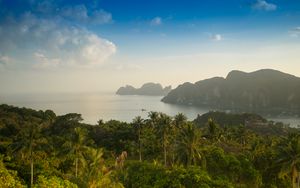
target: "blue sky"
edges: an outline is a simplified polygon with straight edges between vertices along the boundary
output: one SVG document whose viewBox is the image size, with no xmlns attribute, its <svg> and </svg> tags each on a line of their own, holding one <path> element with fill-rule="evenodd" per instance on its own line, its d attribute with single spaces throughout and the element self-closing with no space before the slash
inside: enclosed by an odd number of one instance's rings
<svg viewBox="0 0 300 188">
<path fill-rule="evenodd" d="M 187 0 L 183 1 L 169 0 L 96 0 L 92 1 L 42 0 L 0 0 L 0 87 L 2 91 L 14 92 L 43 91 L 90 91 L 104 89 L 113 90 L 121 85 L 128 84 L 138 86 L 145 82 L 152 81 L 175 86 L 186 81 L 194 82 L 206 78 L 214 76 L 225 76 L 232 69 L 251 71 L 263 68 L 273 68 L 300 76 L 299 56 L 300 52 L 300 1 L 294 0 L 228 0 L 224 1 L 216 0 Z M 78 82 L 83 84 L 82 89 L 77 87 Z M 35 86 L 46 85 L 42 87 Z"/>
</svg>

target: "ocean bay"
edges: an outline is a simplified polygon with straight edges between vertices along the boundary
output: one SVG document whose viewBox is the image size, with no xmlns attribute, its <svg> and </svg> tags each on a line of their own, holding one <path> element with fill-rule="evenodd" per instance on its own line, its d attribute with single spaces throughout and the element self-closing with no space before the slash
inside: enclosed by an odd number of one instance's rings
<svg viewBox="0 0 300 188">
<path fill-rule="evenodd" d="M 134 117 L 139 116 L 145 119 L 150 111 L 162 112 L 172 116 L 181 113 L 185 114 L 189 120 L 194 120 L 197 116 L 208 112 L 212 109 L 184 105 L 170 104 L 161 102 L 162 96 L 152 96 L 130 95 L 117 95 L 112 92 L 96 92 L 92 93 L 57 93 L 13 94 L 0 94 L 0 103 L 21 107 L 31 108 L 35 110 L 44 110 L 51 109 L 58 115 L 63 115 L 69 113 L 77 113 L 82 114 L 83 122 L 91 124 L 96 124 L 98 120 L 102 119 L 102 120 L 107 121 L 112 119 L 127 122 L 131 122 Z M 292 117 L 265 117 L 276 122 L 282 122 L 286 124 L 289 124 L 293 127 L 300 125 L 300 118 Z"/>
<path fill-rule="evenodd" d="M 58 115 L 62 115 L 68 113 L 81 113 L 85 123 L 96 124 L 99 119 L 103 119 L 105 121 L 112 119 L 129 122 L 136 116 L 140 116 L 146 119 L 148 112 L 153 111 L 162 112 L 167 114 L 173 116 L 179 113 L 183 113 L 191 120 L 195 119 L 198 114 L 202 114 L 208 112 L 210 109 L 188 106 L 169 104 L 164 103 L 160 101 L 163 96 L 149 96 L 127 95 L 119 96 L 121 95 L 116 95 L 112 92 L 98 92 L 96 93 L 58 93 L 26 94 L 15 94 L 11 95 L 5 94 L 0 94 L 0 102 L 6 104 L 22 107 L 31 108 L 37 110 L 44 110 L 51 109 Z"/>
</svg>

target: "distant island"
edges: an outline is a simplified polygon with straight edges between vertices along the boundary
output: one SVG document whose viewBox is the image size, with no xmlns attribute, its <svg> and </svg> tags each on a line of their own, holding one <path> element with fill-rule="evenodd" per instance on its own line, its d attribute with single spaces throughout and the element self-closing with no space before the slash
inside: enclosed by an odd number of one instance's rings
<svg viewBox="0 0 300 188">
<path fill-rule="evenodd" d="M 179 86 L 162 99 L 163 102 L 168 103 L 207 107 L 212 109 L 216 109 L 234 112 L 253 112 L 265 115 L 282 115 L 280 116 L 300 115 L 300 78 L 292 75 L 275 70 L 268 69 L 264 69 L 248 73 L 235 70 L 229 73 L 226 78 L 220 77 L 216 77 L 196 82 L 197 83 L 185 83 Z"/>
<path fill-rule="evenodd" d="M 164 96 L 168 94 L 171 90 L 172 89 L 171 86 L 166 86 L 168 87 L 163 88 L 161 84 L 157 83 L 146 83 L 142 85 L 141 88 L 136 88 L 132 86 L 128 85 L 124 87 L 119 88 L 116 93 L 118 95 L 140 95 L 157 96 Z"/>
</svg>

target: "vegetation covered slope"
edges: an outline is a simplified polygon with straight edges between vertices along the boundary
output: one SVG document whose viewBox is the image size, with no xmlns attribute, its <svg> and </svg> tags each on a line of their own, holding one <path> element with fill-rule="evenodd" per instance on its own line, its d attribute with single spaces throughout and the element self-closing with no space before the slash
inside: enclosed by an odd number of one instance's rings
<svg viewBox="0 0 300 188">
<path fill-rule="evenodd" d="M 267 136 L 261 133 L 259 129 L 254 131 L 247 126 L 239 124 L 239 116 L 226 114 L 207 114 L 207 122 L 196 124 L 187 120 L 183 114 L 179 114 L 173 117 L 157 112 L 150 112 L 147 119 L 137 117 L 130 123 L 113 120 L 105 122 L 99 120 L 97 125 L 90 125 L 82 123 L 81 115 L 74 113 L 58 116 L 50 110 L 44 111 L 38 111 L 5 105 L 0 105 L 0 187 L 72 187 L 107 188 L 111 187 L 146 188 L 150 187 L 163 188 L 169 187 L 179 188 L 210 187 L 214 188 L 253 187 L 297 187 L 299 181 L 298 177 L 300 169 L 300 135 L 299 130 L 282 126 L 283 134 L 271 134 Z M 218 118 L 218 124 L 213 118 L 219 116 L 224 118 Z M 266 126 L 272 127 L 277 125 L 270 123 Z M 228 123 L 222 127 L 223 120 Z M 248 115 L 252 117 L 260 117 L 255 115 Z M 250 127 L 252 122 L 248 122 Z"/>
<path fill-rule="evenodd" d="M 142 85 L 141 88 L 135 88 L 132 86 L 128 85 L 124 87 L 122 87 L 117 90 L 116 94 L 121 95 L 141 95 L 158 96 L 163 96 L 167 95 L 170 91 L 171 90 L 171 86 L 168 86 L 164 88 L 160 85 L 162 84 L 150 83 L 146 83 Z"/>
<path fill-rule="evenodd" d="M 205 80 L 199 81 L 194 84 L 190 83 L 185 83 L 179 86 L 162 99 L 163 102 L 199 106 L 223 110 L 229 110 L 235 112 L 253 112 L 265 115 L 300 115 L 300 78 L 274 70 L 266 69 L 248 73 L 237 71 L 230 72 L 226 78 L 217 77 Z"/>
</svg>

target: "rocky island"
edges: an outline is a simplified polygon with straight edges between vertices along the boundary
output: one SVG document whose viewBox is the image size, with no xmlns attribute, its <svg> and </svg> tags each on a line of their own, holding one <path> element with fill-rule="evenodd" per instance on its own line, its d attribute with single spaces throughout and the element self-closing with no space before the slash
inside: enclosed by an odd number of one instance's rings
<svg viewBox="0 0 300 188">
<path fill-rule="evenodd" d="M 196 82 L 197 83 L 185 83 L 179 86 L 162 99 L 163 102 L 168 103 L 207 107 L 213 109 L 226 110 L 234 112 L 253 112 L 265 115 L 279 115 L 283 116 L 298 115 L 300 114 L 300 78 L 292 75 L 275 70 L 268 69 L 264 69 L 248 73 L 240 71 L 231 71 L 226 78 L 220 77 L 216 77 Z"/>
<path fill-rule="evenodd" d="M 124 87 L 119 88 L 116 93 L 118 95 L 140 95 L 157 96 L 164 96 L 168 94 L 171 90 L 171 86 L 166 86 L 168 87 L 163 88 L 161 84 L 157 83 L 144 83 L 140 88 L 136 88 L 132 86 L 128 85 Z"/>
</svg>

